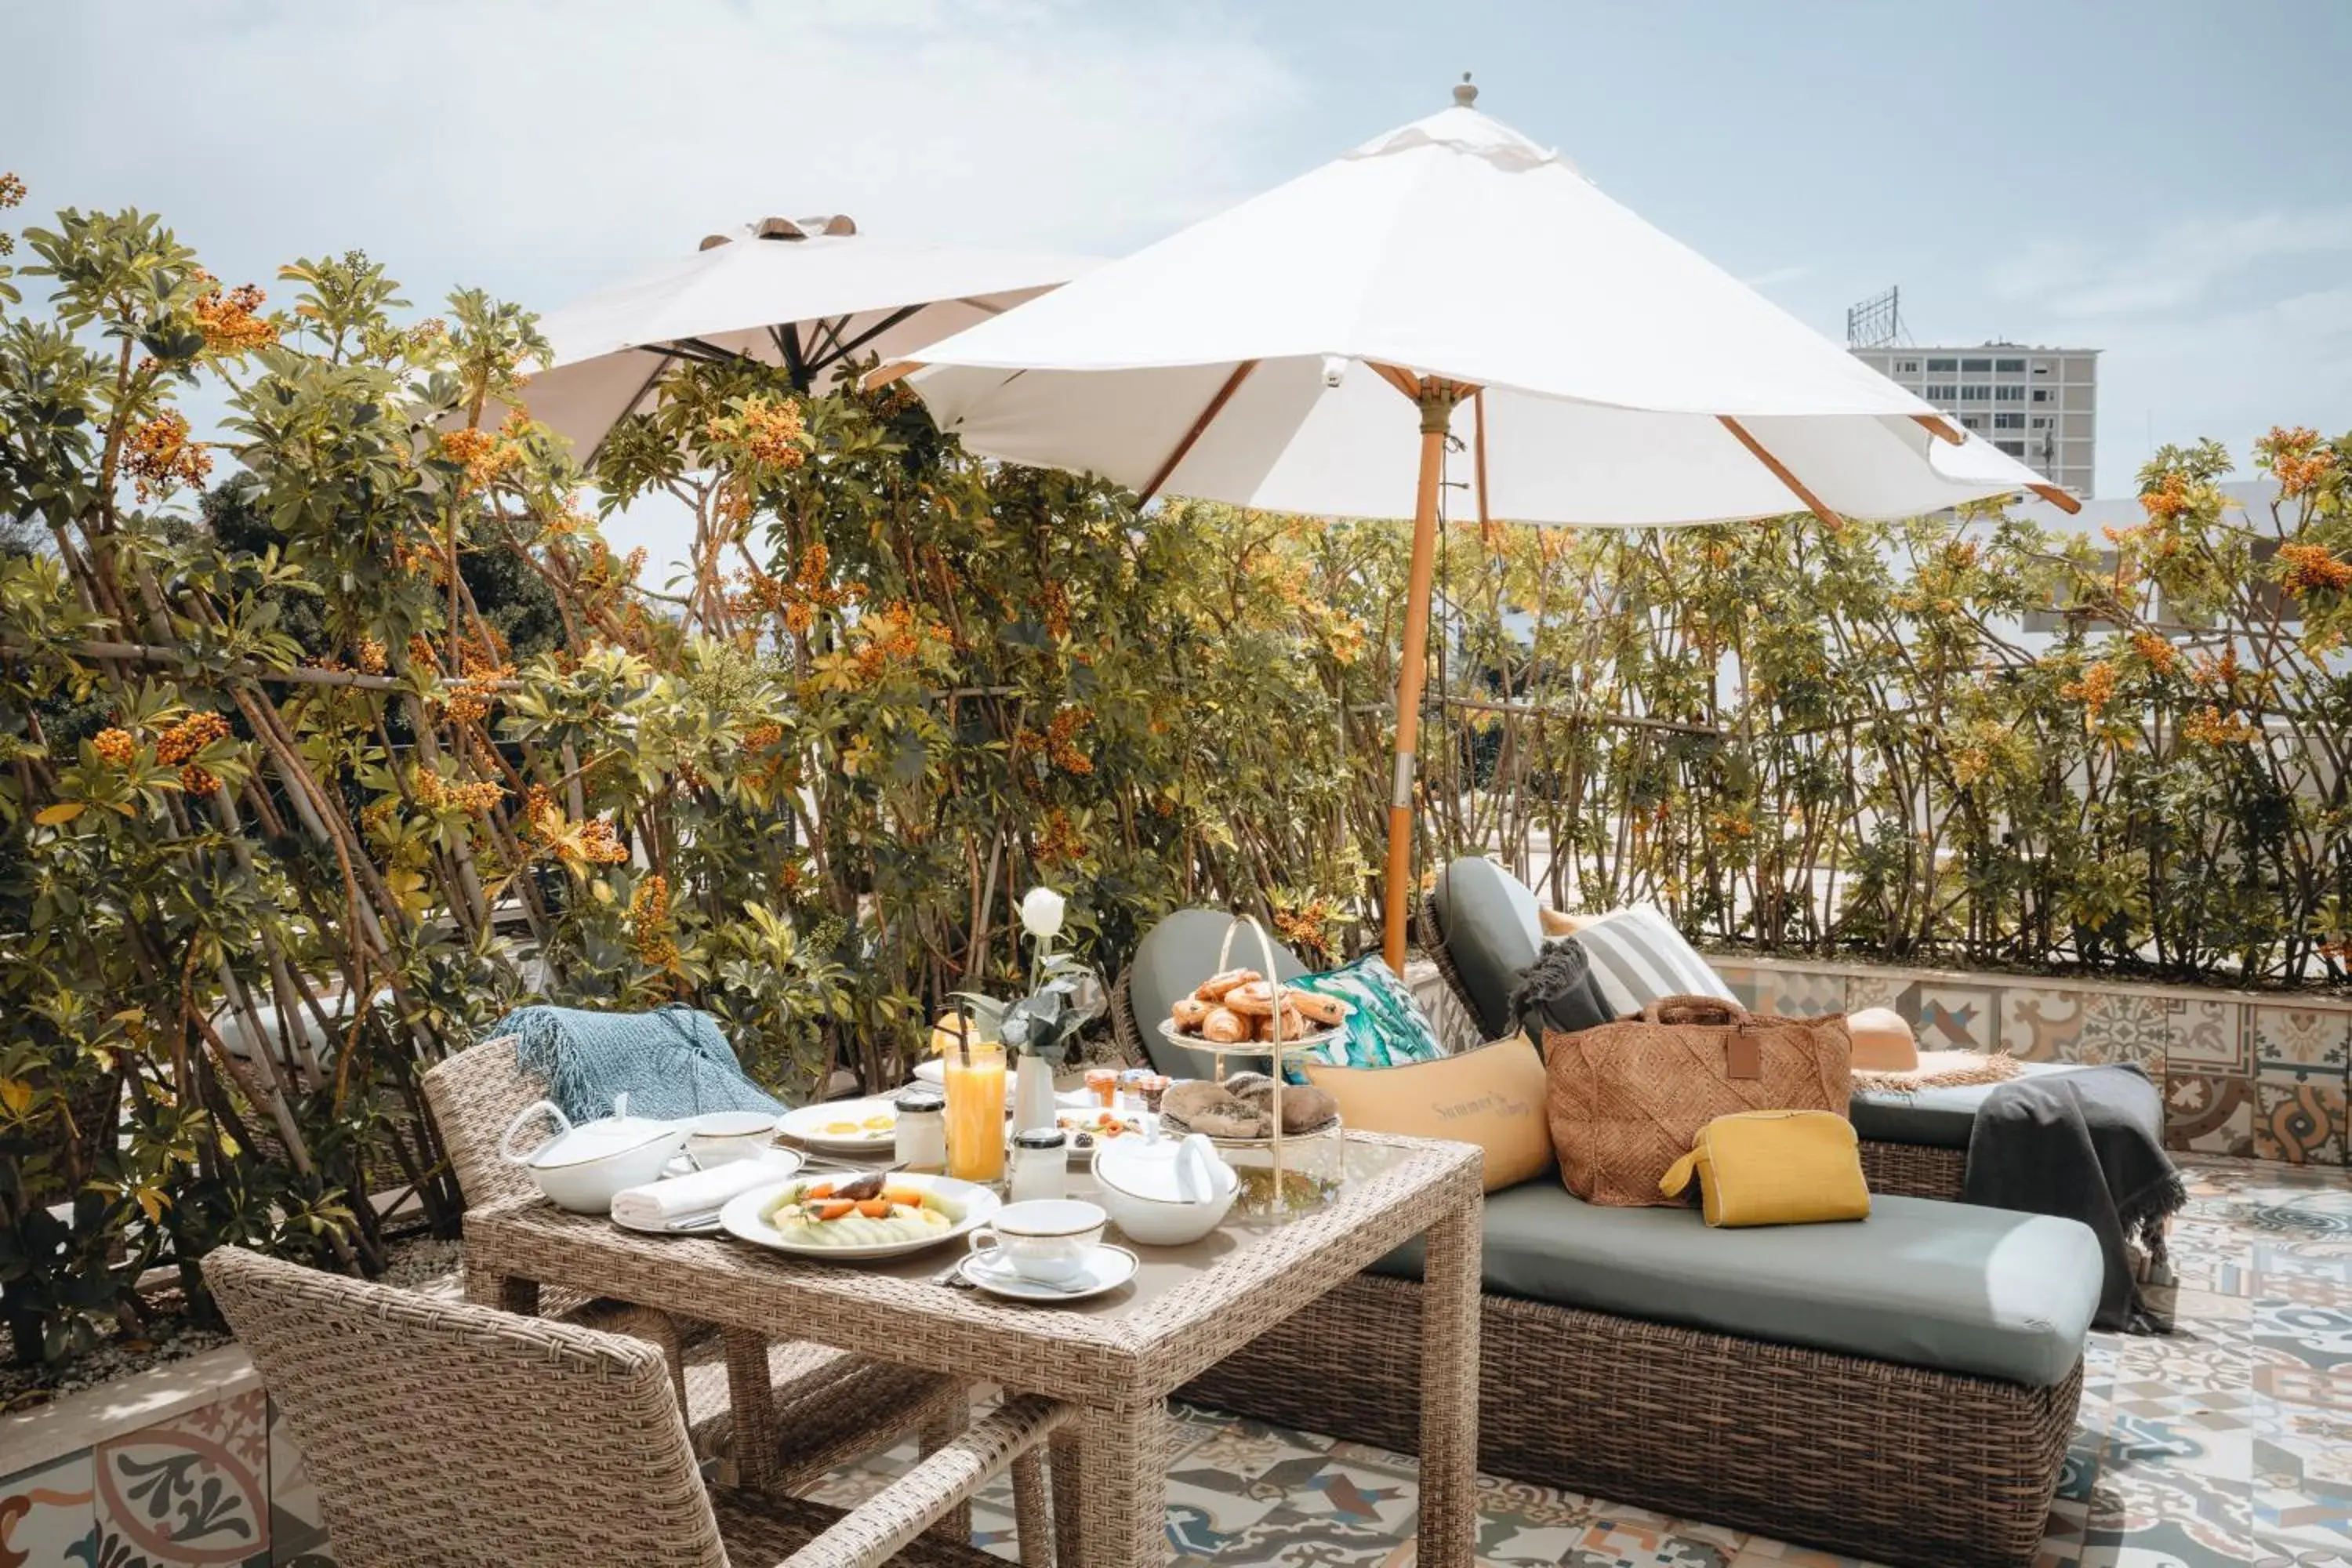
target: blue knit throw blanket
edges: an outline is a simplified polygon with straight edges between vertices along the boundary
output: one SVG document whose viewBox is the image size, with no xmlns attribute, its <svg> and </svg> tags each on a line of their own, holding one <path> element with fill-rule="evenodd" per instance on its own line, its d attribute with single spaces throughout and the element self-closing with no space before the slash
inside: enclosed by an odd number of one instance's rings
<svg viewBox="0 0 2352 1568">
<path fill-rule="evenodd" d="M 490 1036 L 515 1035 L 520 1066 L 547 1081 L 549 1097 L 575 1122 L 612 1115 L 616 1095 L 626 1093 L 631 1115 L 668 1121 L 719 1110 L 756 1110 L 780 1114 L 786 1108 L 746 1078 L 716 1023 L 705 1013 L 675 1003 L 646 1014 L 604 1013 L 543 1005 L 520 1008 L 493 1026 Z"/>
</svg>

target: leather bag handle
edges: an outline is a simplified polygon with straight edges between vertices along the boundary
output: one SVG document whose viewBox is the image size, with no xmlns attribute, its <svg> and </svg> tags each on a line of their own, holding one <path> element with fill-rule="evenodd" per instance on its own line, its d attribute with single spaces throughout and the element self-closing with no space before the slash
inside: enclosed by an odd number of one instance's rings
<svg viewBox="0 0 2352 1568">
<path fill-rule="evenodd" d="M 1692 1025 L 1725 1028 L 1726 1079 L 1753 1080 L 1762 1079 L 1760 1045 L 1748 1030 L 1754 1016 L 1739 1005 L 1714 996 L 1682 994 L 1654 999 L 1643 1008 L 1643 1022 L 1654 1025 Z"/>
<path fill-rule="evenodd" d="M 1738 1004 L 1713 995 L 1680 994 L 1656 998 L 1643 1007 L 1642 1017 L 1649 1024 L 1711 1024 L 1734 1027 L 1744 1026 L 1753 1016 Z"/>
</svg>

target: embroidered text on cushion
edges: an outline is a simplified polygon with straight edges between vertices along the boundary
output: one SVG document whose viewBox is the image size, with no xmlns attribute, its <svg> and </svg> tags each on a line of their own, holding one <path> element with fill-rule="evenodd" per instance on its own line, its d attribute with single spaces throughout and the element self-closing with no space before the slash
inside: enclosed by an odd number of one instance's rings
<svg viewBox="0 0 2352 1568">
<path fill-rule="evenodd" d="M 1581 928 L 1571 939 L 1583 947 L 1591 959 L 1593 977 L 1617 1016 L 1632 1016 L 1660 998 L 1681 995 L 1706 995 L 1737 1002 L 1735 994 L 1659 910 L 1646 906 L 1613 911 Z"/>
<path fill-rule="evenodd" d="M 1308 1081 L 1336 1100 L 1345 1126 L 1360 1131 L 1474 1142 L 1485 1151 L 1484 1184 L 1490 1193 L 1541 1174 L 1553 1163 L 1547 1114 L 1547 1078 L 1542 1059 L 1530 1041 L 1513 1037 L 1458 1056 L 1385 1068 L 1350 1068 L 1307 1061 L 1301 1063 Z"/>
</svg>

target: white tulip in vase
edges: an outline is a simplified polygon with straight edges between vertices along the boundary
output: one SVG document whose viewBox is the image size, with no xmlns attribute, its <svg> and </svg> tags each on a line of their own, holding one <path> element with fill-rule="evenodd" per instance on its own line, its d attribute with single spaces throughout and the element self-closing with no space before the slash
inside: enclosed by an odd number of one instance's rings
<svg viewBox="0 0 2352 1568">
<path fill-rule="evenodd" d="M 1024 931 L 1036 945 L 1031 994 L 1012 1005 L 972 993 L 956 993 L 974 1027 L 1000 1038 L 1016 1058 L 1013 1113 L 1014 1131 L 1055 1127 L 1058 1110 L 1053 1082 L 1053 1072 L 1083 1026 L 1107 1011 L 1108 995 L 1099 975 L 1072 954 L 1053 952 L 1066 916 L 1066 900 L 1061 893 L 1042 886 L 1032 889 L 1020 901 L 1019 917 Z"/>
</svg>

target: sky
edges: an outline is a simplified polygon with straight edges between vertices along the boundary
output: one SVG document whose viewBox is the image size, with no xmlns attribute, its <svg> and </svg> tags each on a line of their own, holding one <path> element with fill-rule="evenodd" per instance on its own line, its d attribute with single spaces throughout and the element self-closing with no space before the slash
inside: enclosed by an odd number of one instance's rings
<svg viewBox="0 0 2352 1568">
<path fill-rule="evenodd" d="M 1895 284 L 1917 343 L 2006 340 L 2103 350 L 2098 492 L 2126 494 L 2152 444 L 2219 437 L 2239 456 L 2273 423 L 2352 429 L 2352 0 L 1979 0 L 1936 6 L 1849 0 L 383 0 L 363 6 L 271 0 L 0 0 L 0 162 L 31 184 L 24 223 L 63 205 L 160 211 L 224 279 L 270 283 L 282 260 L 360 247 L 388 264 L 420 308 L 466 283 L 549 310 L 765 213 L 848 212 L 867 233 L 1117 256 L 1325 161 L 1382 130 L 1444 106 L 1460 70 L 1475 72 L 1481 108 L 1565 153 L 1606 191 L 1835 339 L 1849 304 Z"/>
</svg>

